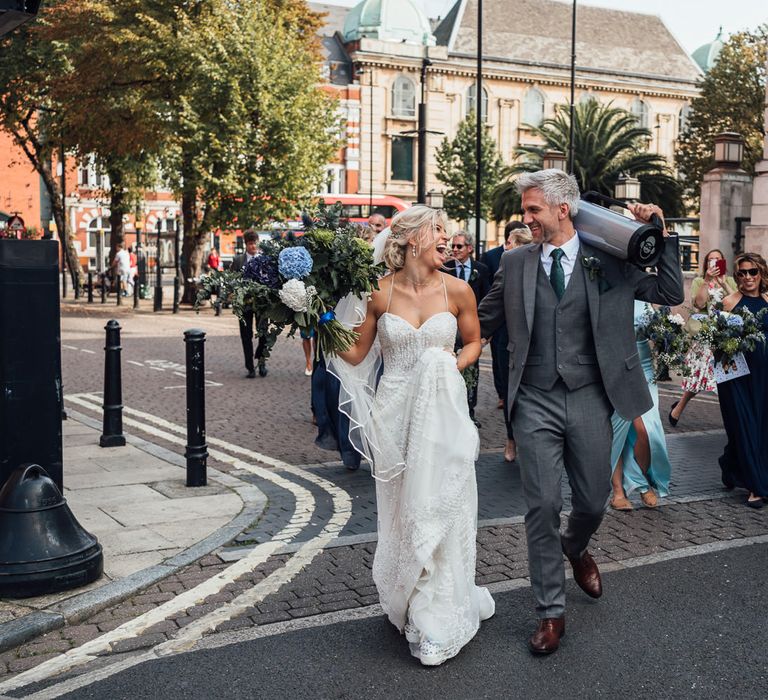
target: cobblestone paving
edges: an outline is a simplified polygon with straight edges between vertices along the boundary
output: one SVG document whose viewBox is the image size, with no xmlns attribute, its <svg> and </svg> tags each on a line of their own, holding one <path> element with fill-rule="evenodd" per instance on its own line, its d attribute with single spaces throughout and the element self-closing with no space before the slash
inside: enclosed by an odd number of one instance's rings
<svg viewBox="0 0 768 700">
<path fill-rule="evenodd" d="M 763 513 L 744 507 L 742 497 L 729 495 L 719 499 L 676 504 L 654 510 L 642 509 L 620 514 L 608 513 L 590 549 L 598 563 L 615 562 L 707 543 L 768 534 L 768 520 Z M 378 598 L 371 574 L 375 543 L 335 547 L 323 551 L 290 582 L 255 606 L 218 626 L 216 631 L 231 630 L 375 604 Z M 227 566 L 217 555 L 209 555 L 187 568 L 133 597 L 82 622 L 50 633 L 32 642 L 0 655 L 0 678 L 25 670 L 113 629 L 221 572 Z M 242 591 L 249 589 L 285 565 L 291 554 L 275 555 L 257 568 L 191 608 L 153 626 L 140 635 L 114 644 L 110 653 L 119 653 L 152 647 L 169 639 L 179 630 L 191 622 L 229 602 Z M 527 577 L 527 553 L 523 524 L 480 528 L 477 541 L 477 582 L 481 585 Z"/>
<path fill-rule="evenodd" d="M 337 455 L 315 448 L 309 408 L 309 382 L 302 374 L 303 358 L 298 340 L 281 338 L 271 359 L 267 378 L 245 380 L 235 319 L 210 315 L 154 316 L 119 314 L 123 331 L 123 398 L 125 405 L 183 426 L 185 421 L 182 329 L 201 326 L 209 332 L 206 348 L 208 435 L 303 467 L 308 476 L 319 476 L 345 491 L 352 500 L 352 514 L 340 535 L 369 535 L 375 531 L 374 486 L 365 469 L 351 473 L 335 462 Z M 722 446 L 723 434 L 675 435 L 684 431 L 721 429 L 719 410 L 712 397 L 702 396 L 691 404 L 677 430 L 670 430 L 669 446 L 674 468 L 673 496 L 718 494 L 709 500 L 666 504 L 657 510 L 638 509 L 628 513 L 609 513 L 591 548 L 598 562 L 611 562 L 695 545 L 768 533 L 767 514 L 744 508 L 743 494 L 721 496 L 715 458 Z M 377 603 L 378 599 L 371 575 L 375 541 L 325 548 L 287 582 L 252 607 L 218 624 L 217 631 L 259 625 Z M 225 547 L 130 598 L 79 623 L 70 625 L 0 655 L 0 680 L 33 667 L 129 622 L 226 571 L 232 558 Z M 499 449 L 505 444 L 502 414 L 496 407 L 490 372 L 482 371 L 478 411 L 482 451 L 477 467 L 481 521 L 509 518 L 524 513 L 517 466 L 504 463 Z M 213 593 L 134 636 L 116 641 L 105 656 L 153 647 L 171 638 L 190 623 L 228 604 L 242 593 L 288 569 L 297 555 L 294 547 L 280 552 Z M 101 392 L 104 317 L 77 317 L 64 319 L 63 352 L 65 393 Z M 480 528 L 478 536 L 477 581 L 482 584 L 527 577 L 527 556 L 523 524 L 502 523 Z M 295 496 L 287 489 L 249 473 L 210 460 L 211 465 L 258 484 L 270 501 L 262 518 L 228 544 L 236 549 L 268 542 L 294 516 Z M 315 538 L 334 511 L 330 493 L 312 482 L 279 469 L 272 470 L 310 492 L 316 505 L 307 525 L 292 540 L 299 543 Z M 674 384 L 661 384 L 661 411 L 664 416 L 679 390 Z M 138 433 L 143 437 L 178 453 L 184 449 L 159 437 Z"/>
</svg>

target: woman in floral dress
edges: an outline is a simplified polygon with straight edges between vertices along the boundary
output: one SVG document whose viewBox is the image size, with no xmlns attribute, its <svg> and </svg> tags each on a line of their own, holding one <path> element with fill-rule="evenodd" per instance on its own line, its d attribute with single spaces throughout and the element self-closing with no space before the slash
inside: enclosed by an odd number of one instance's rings
<svg viewBox="0 0 768 700">
<path fill-rule="evenodd" d="M 720 249 L 713 249 L 706 254 L 702 266 L 702 276 L 694 279 L 691 286 L 691 299 L 694 308 L 700 311 L 710 313 L 714 304 L 721 303 L 724 298 L 737 290 L 736 282 L 732 277 L 721 273 L 716 261 L 725 259 Z M 676 426 L 688 402 L 701 391 L 717 392 L 711 365 L 712 353 L 707 344 L 698 341 L 693 343 L 685 361 L 691 371 L 689 376 L 685 377 L 682 383 L 683 394 L 680 400 L 674 403 L 669 414 L 669 421 L 672 426 Z"/>
</svg>

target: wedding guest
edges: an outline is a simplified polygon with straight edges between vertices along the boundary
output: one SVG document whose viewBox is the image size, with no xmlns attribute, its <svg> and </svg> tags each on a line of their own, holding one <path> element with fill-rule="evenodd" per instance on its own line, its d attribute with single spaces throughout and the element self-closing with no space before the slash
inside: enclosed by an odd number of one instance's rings
<svg viewBox="0 0 768 700">
<path fill-rule="evenodd" d="M 754 351 L 744 354 L 750 373 L 718 384 L 718 396 L 727 437 L 727 442 L 723 455 L 719 458 L 724 486 L 729 489 L 737 486 L 749 490 L 747 505 L 754 508 L 761 508 L 768 493 L 768 384 L 768 342 L 758 344 Z M 768 308 L 768 270 L 765 259 L 757 253 L 745 253 L 737 256 L 734 265 L 738 290 L 724 298 L 722 307 L 726 311 L 747 309 L 754 314 Z M 768 311 L 762 319 L 762 330 L 768 335 Z"/>
<path fill-rule="evenodd" d="M 515 460 L 517 451 L 512 432 L 510 412 L 506 410 L 506 398 L 508 389 L 509 369 L 509 353 L 507 347 L 509 340 L 506 325 L 504 322 L 490 340 L 494 385 L 499 398 L 497 407 L 504 410 L 504 417 L 507 435 L 504 453 L 504 460 L 511 463 Z M 480 259 L 489 269 L 489 280 L 491 284 L 501 261 L 502 254 L 507 251 L 532 242 L 532 235 L 529 227 L 520 221 L 512 221 L 506 224 L 504 231 L 505 239 L 502 245 L 487 252 Z"/>
<path fill-rule="evenodd" d="M 490 288 L 489 275 L 485 265 L 472 259 L 472 255 L 474 251 L 474 237 L 469 233 L 463 230 L 453 236 L 451 243 L 452 259 L 447 260 L 444 266 L 445 272 L 468 283 L 473 292 L 478 306 Z M 472 387 L 468 389 L 468 401 L 470 417 L 478 428 L 481 427 L 475 416 L 478 392 L 478 381 L 475 381 Z M 459 353 L 463 345 L 462 338 L 458 334 L 454 350 Z M 479 360 L 472 365 L 475 376 L 479 380 Z"/>
<path fill-rule="evenodd" d="M 668 496 L 671 470 L 664 433 L 659 411 L 658 387 L 654 380 L 654 370 L 648 339 L 638 339 L 636 344 L 641 364 L 654 405 L 647 412 L 631 421 L 623 418 L 615 411 L 611 419 L 613 434 L 611 461 L 613 471 L 611 481 L 613 492 L 610 503 L 611 507 L 617 510 L 632 510 L 633 506 L 627 496 L 637 489 L 640 493 L 642 502 L 646 507 L 655 508 L 658 502 L 654 487 L 660 496 Z M 635 301 L 635 323 L 636 331 L 644 316 L 654 310 L 645 302 Z"/>
<path fill-rule="evenodd" d="M 218 271 L 222 270 L 222 266 L 221 259 L 218 252 L 217 248 L 213 247 L 210 252 L 207 258 L 207 266 L 210 271 Z"/>
<path fill-rule="evenodd" d="M 711 312 L 713 305 L 722 302 L 726 296 L 736 291 L 737 285 L 733 278 L 726 273 L 724 256 L 720 250 L 714 249 L 707 253 L 703 260 L 701 276 L 694 278 L 691 285 L 691 299 L 693 307 L 701 312 Z M 717 386 L 714 380 L 711 361 L 712 352 L 706 343 L 695 341 L 686 358 L 686 364 L 691 370 L 690 376 L 684 378 L 682 385 L 683 394 L 680 400 L 673 403 L 668 418 L 671 425 L 676 426 L 688 402 L 698 393 L 704 391 L 717 392 Z"/>
<path fill-rule="evenodd" d="M 372 233 L 371 239 L 372 238 L 386 227 L 386 218 L 382 214 L 378 213 L 373 213 L 368 220 L 368 226 Z"/>
<path fill-rule="evenodd" d="M 258 360 L 258 366 L 259 376 L 263 377 L 267 375 L 267 369 L 263 355 L 266 339 L 260 336 L 255 353 L 253 348 L 254 328 L 254 311 L 247 309 L 239 325 L 240 334 L 248 379 L 256 376 L 254 364 L 254 359 Z M 258 254 L 258 234 L 252 230 L 247 230 L 244 235 L 245 252 L 234 256 L 229 269 L 233 271 L 240 271 L 254 257 Z M 260 323 L 256 319 L 257 329 Z"/>
</svg>

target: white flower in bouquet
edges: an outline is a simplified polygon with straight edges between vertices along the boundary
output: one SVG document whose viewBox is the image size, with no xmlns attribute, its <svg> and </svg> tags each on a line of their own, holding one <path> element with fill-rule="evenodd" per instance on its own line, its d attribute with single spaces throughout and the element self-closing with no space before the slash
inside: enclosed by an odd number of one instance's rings
<svg viewBox="0 0 768 700">
<path fill-rule="evenodd" d="M 684 326 L 685 322 L 684 318 L 679 314 L 671 314 L 668 318 L 670 322 L 680 326 Z"/>
<path fill-rule="evenodd" d="M 303 281 L 296 279 L 290 279 L 284 283 L 283 287 L 278 292 L 279 297 L 284 304 L 296 312 L 304 312 L 308 311 L 311 300 L 316 293 L 315 286 L 306 287 Z"/>
</svg>

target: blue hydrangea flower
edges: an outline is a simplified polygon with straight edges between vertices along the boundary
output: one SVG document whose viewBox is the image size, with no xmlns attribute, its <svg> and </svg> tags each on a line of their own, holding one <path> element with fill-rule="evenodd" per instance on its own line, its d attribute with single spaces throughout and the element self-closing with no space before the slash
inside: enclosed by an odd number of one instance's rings
<svg viewBox="0 0 768 700">
<path fill-rule="evenodd" d="M 311 273 L 313 266 L 313 260 L 307 249 L 301 246 L 297 246 L 283 249 L 279 254 L 278 265 L 279 272 L 285 279 L 302 279 Z"/>
<path fill-rule="evenodd" d="M 272 288 L 277 288 L 279 285 L 278 268 L 273 258 L 266 255 L 258 255 L 251 258 L 243 267 L 243 277 Z"/>
<path fill-rule="evenodd" d="M 743 319 L 737 315 L 727 317 L 727 325 L 735 327 L 743 327 L 744 323 Z"/>
</svg>

